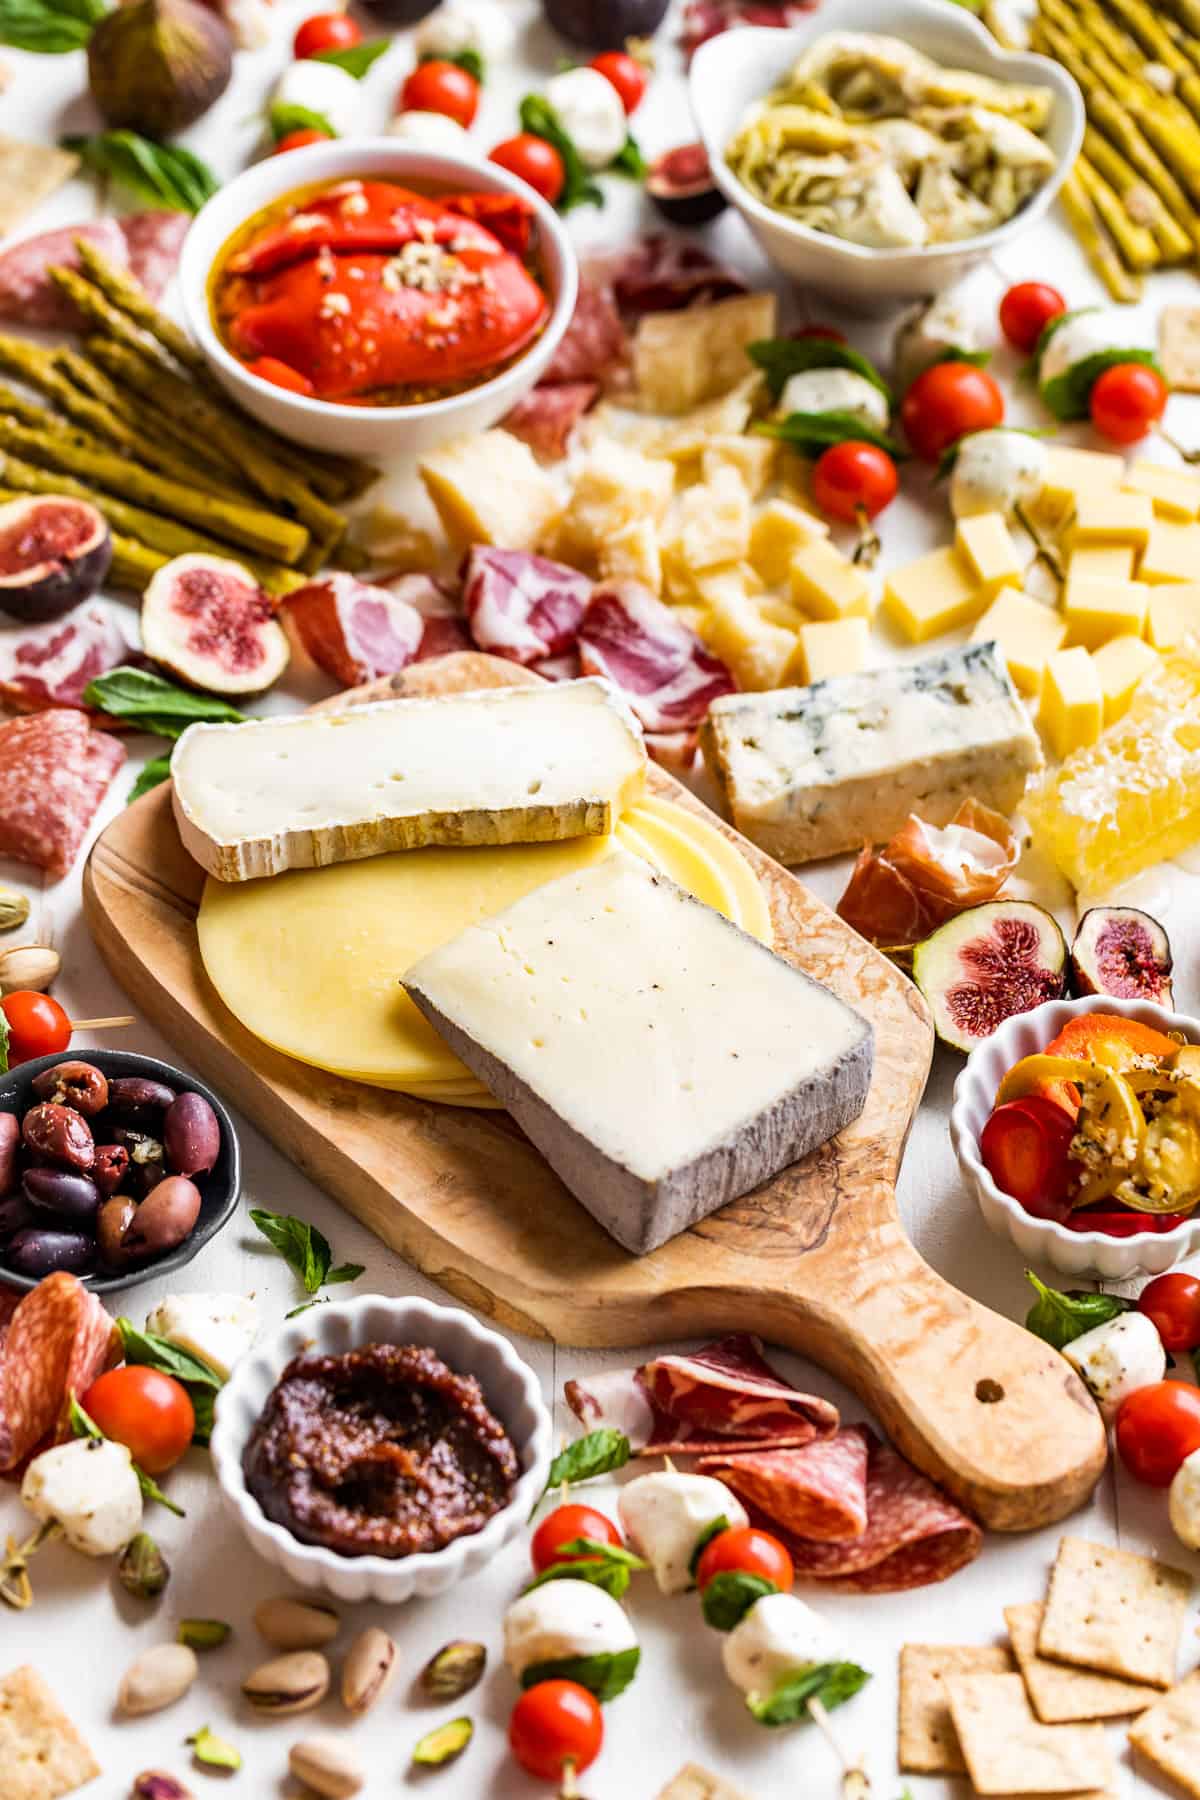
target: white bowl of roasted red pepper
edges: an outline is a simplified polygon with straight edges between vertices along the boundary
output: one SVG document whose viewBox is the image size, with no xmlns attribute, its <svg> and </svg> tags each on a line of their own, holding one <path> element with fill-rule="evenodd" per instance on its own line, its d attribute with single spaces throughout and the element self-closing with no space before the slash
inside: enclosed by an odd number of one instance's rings
<svg viewBox="0 0 1200 1800">
<path fill-rule="evenodd" d="M 375 138 L 315 145 L 252 166 L 226 185 L 200 210 L 179 260 L 179 287 L 187 326 L 217 380 L 258 420 L 299 443 L 361 456 L 421 452 L 447 439 L 477 433 L 496 423 L 535 385 L 553 356 L 574 310 L 578 280 L 574 251 L 559 217 L 527 184 L 495 164 Z"/>
<path fill-rule="evenodd" d="M 1075 1276 L 1114 1280 L 1162 1272 L 1200 1247 L 1200 1048 L 1200 1022 L 1148 1002 L 1097 996 L 1049 1003 L 1012 1017 L 973 1052 L 955 1086 L 950 1130 L 958 1161 L 991 1230 L 1013 1242 L 1024 1256 Z"/>
<path fill-rule="evenodd" d="M 462 1311 L 415 1298 L 365 1297 L 306 1310 L 240 1360 L 218 1398 L 212 1444 L 214 1467 L 227 1502 L 254 1550 L 304 1588 L 322 1588 L 349 1603 L 372 1599 L 388 1604 L 438 1594 L 479 1569 L 522 1530 L 545 1485 L 551 1458 L 552 1426 L 537 1377 L 504 1340 Z"/>
<path fill-rule="evenodd" d="M 158 1059 L 130 1052 L 96 1049 L 73 1055 L 50 1055 L 24 1063 L 0 1077 L 0 1283 L 29 1289 L 54 1269 L 67 1269 L 99 1293 L 115 1292 L 188 1263 L 233 1214 L 240 1192 L 240 1151 L 233 1121 L 220 1100 L 203 1082 Z"/>
</svg>

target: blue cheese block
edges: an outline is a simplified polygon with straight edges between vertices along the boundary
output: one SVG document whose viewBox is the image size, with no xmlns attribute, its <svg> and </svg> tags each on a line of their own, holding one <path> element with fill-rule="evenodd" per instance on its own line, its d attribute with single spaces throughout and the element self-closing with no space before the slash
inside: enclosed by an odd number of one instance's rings
<svg viewBox="0 0 1200 1800">
<path fill-rule="evenodd" d="M 621 1245 L 637 1254 L 649 1251 L 823 1144 L 864 1109 L 871 1075 L 874 1037 L 870 1025 L 838 998 L 628 852 L 618 849 L 597 864 L 547 884 L 419 960 L 402 979 L 410 996 L 465 1064 L 502 1102 L 571 1191 Z"/>
<path fill-rule="evenodd" d="M 724 696 L 713 703 L 700 736 L 706 764 L 721 787 L 736 828 L 782 863 L 804 863 L 888 840 L 913 812 L 932 825 L 945 825 L 969 796 L 1006 815 L 1020 803 L 1029 775 L 1042 767 L 1041 746 L 995 642 L 984 642 L 950 650 L 920 662 L 821 681 L 809 687 Z"/>
</svg>

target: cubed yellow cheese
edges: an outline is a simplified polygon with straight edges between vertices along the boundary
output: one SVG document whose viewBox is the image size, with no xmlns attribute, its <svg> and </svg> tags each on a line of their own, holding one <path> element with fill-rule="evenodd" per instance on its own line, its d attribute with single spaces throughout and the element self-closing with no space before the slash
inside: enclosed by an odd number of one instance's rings
<svg viewBox="0 0 1200 1800">
<path fill-rule="evenodd" d="M 772 479 L 779 448 L 778 441 L 767 437 L 748 435 L 725 435 L 711 437 L 702 452 L 701 467 L 703 479 L 708 483 L 720 469 L 728 466 L 738 474 L 751 497 L 757 498 Z"/>
<path fill-rule="evenodd" d="M 1145 550 L 1155 521 L 1152 503 L 1146 496 L 1109 489 L 1078 495 L 1074 520 L 1071 529 L 1071 544 L 1106 543 L 1123 543 Z"/>
<path fill-rule="evenodd" d="M 682 604 L 674 609 L 673 616 L 698 635 L 702 637 L 708 617 L 709 609 L 705 606 L 698 604 Z"/>
<path fill-rule="evenodd" d="M 823 538 L 799 548 L 792 557 L 788 571 L 793 600 L 810 617 L 829 620 L 853 616 L 870 617 L 872 588 L 865 572 Z"/>
<path fill-rule="evenodd" d="M 1153 584 L 1200 581 L 1200 524 L 1156 518 L 1138 570 L 1140 580 Z"/>
<path fill-rule="evenodd" d="M 1052 505 L 1077 505 L 1081 498 L 1112 489 L 1119 485 L 1125 474 L 1124 459 L 1119 455 L 1055 445 L 1049 449 L 1042 496 Z"/>
<path fill-rule="evenodd" d="M 611 581 L 628 579 L 639 582 L 657 595 L 661 593 L 663 577 L 658 528 L 651 518 L 635 520 L 608 536 L 599 547 L 596 557 L 598 573 L 601 579 Z"/>
<path fill-rule="evenodd" d="M 786 627 L 796 633 L 807 620 L 807 615 L 788 598 L 769 593 L 757 598 L 756 603 L 761 616 L 770 623 Z"/>
<path fill-rule="evenodd" d="M 1156 652 L 1140 638 L 1126 637 L 1112 639 L 1092 655 L 1093 666 L 1099 679 L 1104 702 L 1104 718 L 1106 726 L 1123 716 L 1129 705 L 1136 687 L 1143 677 L 1159 660 Z"/>
<path fill-rule="evenodd" d="M 918 643 L 976 620 L 991 600 L 991 592 L 981 584 L 967 557 L 955 546 L 945 546 L 891 573 L 884 586 L 883 608 L 909 642 Z"/>
<path fill-rule="evenodd" d="M 870 631 L 868 622 L 859 616 L 835 621 L 805 623 L 799 628 L 796 658 L 788 674 L 788 680 L 804 685 L 836 676 L 858 673 L 865 667 L 869 651 Z"/>
<path fill-rule="evenodd" d="M 747 597 L 730 596 L 710 607 L 699 633 L 711 651 L 728 665 L 741 690 L 764 691 L 781 686 L 796 647 L 796 632 L 765 622 L 753 601 Z"/>
<path fill-rule="evenodd" d="M 1024 571 L 1023 566 L 1003 515 L 997 512 L 966 517 L 958 521 L 956 529 L 956 546 L 966 560 L 978 584 L 986 588 L 990 599 L 1004 586 L 1022 587 Z"/>
<path fill-rule="evenodd" d="M 562 511 L 562 501 L 555 483 L 539 464 L 527 445 L 504 430 L 495 430 L 449 441 L 428 452 L 417 464 L 421 478 L 453 547 L 463 549 L 476 542 L 516 549 L 532 549 L 545 540 Z"/>
<path fill-rule="evenodd" d="M 761 377 L 751 372 L 727 393 L 668 420 L 640 421 L 636 426 L 639 447 L 652 454 L 669 458 L 678 464 L 699 462 L 712 441 L 744 433 L 750 421 L 754 396 L 761 384 Z"/>
<path fill-rule="evenodd" d="M 828 537 L 828 526 L 815 515 L 786 500 L 774 499 L 762 506 L 752 524 L 748 558 L 768 586 L 780 586 L 787 580 L 792 559 L 799 548 Z"/>
<path fill-rule="evenodd" d="M 1159 517 L 1183 521 L 1196 520 L 1200 515 L 1200 478 L 1186 469 L 1158 464 L 1147 460 L 1138 460 L 1127 470 L 1122 485 L 1128 491 L 1140 493 L 1150 498 Z"/>
<path fill-rule="evenodd" d="M 1190 636 L 1200 637 L 1200 583 L 1164 585 L 1152 591 L 1150 597 L 1147 634 L 1151 645 L 1159 651 L 1170 649 Z"/>
<path fill-rule="evenodd" d="M 685 491 L 679 498 L 677 542 L 683 558 L 693 569 L 702 570 L 741 560 L 749 549 L 751 522 L 750 497 L 737 472 L 728 465 L 722 465 L 711 479 Z"/>
<path fill-rule="evenodd" d="M 756 597 L 762 592 L 762 583 L 750 565 L 738 562 L 695 573 L 695 587 L 699 601 L 706 606 L 715 606 L 730 599 L 753 598 L 761 606 Z M 793 631 L 798 627 L 799 617 L 793 610 Z"/>
<path fill-rule="evenodd" d="M 1130 634 L 1141 638 L 1145 629 L 1150 590 L 1142 583 L 1131 581 L 1112 581 L 1101 578 L 1080 577 L 1071 572 L 1066 583 L 1064 606 L 1069 631 L 1068 643 L 1096 650 L 1110 639 Z"/>
<path fill-rule="evenodd" d="M 724 300 L 713 305 L 647 314 L 638 324 L 632 347 L 634 373 L 639 399 L 649 410 L 677 414 L 727 392 L 747 375 L 746 346 L 753 341 L 774 336 L 776 305 L 774 294 L 755 293 Z"/>
<path fill-rule="evenodd" d="M 1074 547 L 1070 550 L 1067 561 L 1068 578 L 1082 577 L 1116 581 L 1132 579 L 1137 554 L 1134 546 L 1125 544 L 1088 544 Z"/>
<path fill-rule="evenodd" d="M 1047 659 L 1062 648 L 1068 629 L 1065 617 L 1033 598 L 1005 588 L 979 620 L 972 634 L 972 641 L 983 642 L 994 640 L 998 643 L 1014 682 L 1023 693 L 1034 696 L 1040 692 Z"/>
<path fill-rule="evenodd" d="M 599 439 L 580 469 L 562 524 L 560 536 L 565 545 L 595 555 L 611 535 L 631 524 L 646 520 L 661 525 L 674 491 L 675 473 L 671 462 L 648 456 L 613 439 Z"/>
<path fill-rule="evenodd" d="M 1046 662 L 1039 715 L 1039 725 L 1054 755 L 1061 761 L 1076 750 L 1094 744 L 1103 727 L 1104 701 L 1101 685 L 1091 656 L 1081 646 L 1054 653 Z"/>
</svg>

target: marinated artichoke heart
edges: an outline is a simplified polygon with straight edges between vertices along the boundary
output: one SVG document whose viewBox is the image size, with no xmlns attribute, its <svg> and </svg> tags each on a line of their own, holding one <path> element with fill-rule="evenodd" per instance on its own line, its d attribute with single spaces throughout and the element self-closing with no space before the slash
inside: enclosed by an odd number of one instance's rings
<svg viewBox="0 0 1200 1800">
<path fill-rule="evenodd" d="M 1000 82 L 966 71 L 944 68 L 901 41 L 865 32 L 820 37 L 798 60 L 786 82 L 750 109 L 726 151 L 726 162 L 746 187 L 762 201 L 813 229 L 873 248 L 913 247 L 970 239 L 1000 226 L 1026 205 L 1055 169 L 1055 156 L 1039 135 L 1049 123 L 1053 97 L 1049 89 Z"/>
</svg>

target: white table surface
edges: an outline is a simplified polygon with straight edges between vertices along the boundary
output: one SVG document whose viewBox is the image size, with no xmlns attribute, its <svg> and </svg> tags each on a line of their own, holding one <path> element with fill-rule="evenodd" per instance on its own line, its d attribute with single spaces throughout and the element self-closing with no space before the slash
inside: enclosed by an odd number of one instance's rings
<svg viewBox="0 0 1200 1800">
<path fill-rule="evenodd" d="M 313 1729 L 345 1730 L 369 1770 L 368 1796 L 428 1785 L 429 1794 L 511 1800 L 549 1790 L 531 1782 L 507 1758 L 504 1734 L 516 1687 L 499 1665 L 500 1617 L 526 1576 L 526 1541 L 517 1542 L 483 1574 L 440 1599 L 395 1610 L 351 1609 L 338 1649 L 366 1622 L 381 1622 L 399 1643 L 400 1677 L 374 1713 L 350 1727 L 336 1699 L 299 1721 L 262 1723 L 240 1702 L 239 1681 L 266 1654 L 249 1619 L 256 1602 L 281 1588 L 279 1577 L 254 1557 L 224 1513 L 204 1455 L 194 1451 L 169 1482 L 186 1520 L 152 1508 L 146 1517 L 175 1570 L 165 1597 L 153 1610 L 121 1593 L 106 1566 L 53 1546 L 34 1565 L 36 1605 L 23 1615 L 0 1611 L 0 1672 L 27 1661 L 42 1670 L 93 1747 L 105 1771 L 85 1792 L 99 1800 L 120 1800 L 141 1768 L 158 1765 L 183 1776 L 198 1793 L 218 1792 L 220 1778 L 190 1768 L 184 1737 L 206 1723 L 238 1745 L 246 1762 L 230 1791 L 257 1797 L 288 1793 L 287 1746 Z M 606 1748 L 581 1785 L 591 1800 L 650 1800 L 685 1760 L 694 1759 L 738 1782 L 755 1800 L 830 1799 L 839 1792 L 835 1763 L 813 1730 L 767 1731 L 752 1722 L 720 1669 L 718 1638 L 702 1626 L 694 1596 L 664 1601 L 641 1579 L 630 1597 L 644 1655 L 636 1685 L 606 1711 Z M 844 1737 L 867 1750 L 876 1800 L 898 1800 L 895 1715 L 897 1650 L 906 1641 L 978 1644 L 1003 1638 L 1002 1607 L 1041 1596 L 1061 1529 L 1020 1537 L 989 1536 L 978 1562 L 943 1586 L 886 1597 L 811 1596 L 836 1623 L 848 1654 L 876 1672 L 870 1687 L 838 1717 Z M 945 1277 L 1004 1314 L 1022 1317 L 1030 1299 L 1016 1250 L 988 1235 L 957 1175 L 946 1126 L 959 1058 L 939 1051 L 899 1182 L 903 1218 L 918 1248 Z M 242 1116 L 245 1203 L 306 1216 L 330 1237 L 336 1257 L 368 1266 L 353 1292 L 440 1294 L 280 1156 Z M 96 954 L 80 912 L 78 873 L 41 886 L 24 867 L 0 864 L 0 877 L 28 890 L 34 905 L 25 938 L 57 945 L 64 962 L 56 993 L 76 1018 L 128 1011 L 127 1000 Z M 116 1722 L 111 1709 L 121 1671 L 144 1647 L 168 1639 L 181 1616 L 222 1617 L 235 1625 L 231 1644 L 203 1660 L 196 1688 L 172 1710 L 138 1722 Z M 138 1324 L 165 1290 L 252 1292 L 270 1322 L 299 1300 L 291 1273 L 240 1216 L 188 1269 L 123 1297 Z M 254 154 L 260 112 L 297 22 L 318 4 L 283 0 L 270 48 L 239 55 L 232 87 L 185 140 L 228 177 Z M 0 130 L 37 140 L 97 127 L 84 90 L 83 54 L 37 58 L 0 49 L 15 78 L 0 99 Z M 1171 1538 L 1163 1494 L 1138 1487 L 1110 1466 L 1090 1506 L 1072 1519 L 1070 1529 L 1200 1568 Z M 982 270 L 973 285 L 986 331 L 1006 279 L 1039 276 L 1056 281 L 1075 306 L 1104 298 L 1059 218 L 1028 232 L 1000 270 Z M 494 70 L 473 135 L 482 152 L 516 129 L 515 100 L 553 71 L 564 50 L 524 0 L 502 0 L 522 25 L 518 66 Z M 1142 877 L 1130 897 L 1162 915 L 1175 941 L 1179 1009 L 1200 1012 L 1200 862 Z M 428 1656 L 452 1637 L 482 1639 L 492 1653 L 488 1677 L 467 1701 L 446 1709 L 420 1705 L 409 1686 Z M 660 70 L 635 124 L 648 155 L 694 136 L 671 24 L 659 34 Z M 884 519 L 885 567 L 945 540 L 944 501 L 922 497 L 920 475 L 908 475 L 909 491 Z M 575 1427 L 560 1398 L 563 1382 L 631 1359 L 516 1340 L 539 1375 L 562 1432 Z M 658 218 L 628 185 L 606 178 L 607 210 L 572 215 L 580 244 L 614 245 Z M 467 1709 L 475 1716 L 477 1739 L 460 1763 L 419 1779 L 406 1772 L 411 1744 L 435 1723 Z M 413 55 L 405 32 L 364 81 L 364 122 L 381 127 Z M 55 196 L 21 232 L 74 222 L 99 210 L 96 188 L 77 181 Z M 729 211 L 709 235 L 717 250 L 757 280 L 767 272 L 742 223 Z M 1150 342 L 1156 304 L 1200 297 L 1191 273 L 1152 279 L 1140 317 Z M 1123 1797 L 1160 1789 L 1151 1771 L 1132 1765 L 1119 1726 L 1110 1731 Z M 94 827 L 97 832 L 120 809 L 137 764 L 159 746 L 137 738 Z M 294 707 L 330 690 L 323 676 L 294 667 L 271 707 Z M 863 1406 L 823 1372 L 781 1355 L 780 1366 L 861 1417 Z M 171 1059 L 173 1046 L 142 1020 L 120 1042 Z M 909 1778 L 915 1800 L 967 1795 L 966 1782 Z M 842 891 L 846 861 L 803 873 L 830 902 Z M 0 1485 L 0 1535 L 29 1525 L 12 1492 Z M 786 301 L 796 316 L 836 318 L 838 306 L 792 293 Z M 1200 418 L 1172 402 L 1175 431 L 1200 441 Z M 852 328 L 864 349 L 883 347 L 878 327 Z M 1034 417 L 1010 378 L 1011 418 Z M 1197 1661 L 1194 1625 L 1188 1622 L 1181 1669 Z M 611 1506 L 614 1492 L 600 1483 L 587 1495 Z M 132 636 L 137 616 L 120 601 L 115 604 Z M 1014 378 L 1015 358 L 1000 354 L 997 370 Z M 883 642 L 880 657 L 918 655 Z"/>
</svg>

